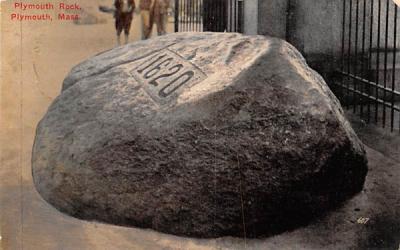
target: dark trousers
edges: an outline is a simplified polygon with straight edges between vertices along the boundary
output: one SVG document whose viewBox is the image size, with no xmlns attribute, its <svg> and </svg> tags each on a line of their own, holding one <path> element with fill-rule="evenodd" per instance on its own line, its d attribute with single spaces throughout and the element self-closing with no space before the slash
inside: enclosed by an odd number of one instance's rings
<svg viewBox="0 0 400 250">
<path fill-rule="evenodd" d="M 133 13 L 131 12 L 126 13 L 120 12 L 115 15 L 115 24 L 118 36 L 120 35 L 123 30 L 126 35 L 129 35 L 131 24 L 133 17 Z"/>
</svg>

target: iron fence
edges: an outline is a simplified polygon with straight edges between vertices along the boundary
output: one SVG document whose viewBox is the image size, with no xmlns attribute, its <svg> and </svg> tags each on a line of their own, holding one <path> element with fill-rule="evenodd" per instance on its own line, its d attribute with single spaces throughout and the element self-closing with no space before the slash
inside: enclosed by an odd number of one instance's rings
<svg viewBox="0 0 400 250">
<path fill-rule="evenodd" d="M 202 32 L 208 31 L 215 32 L 243 32 L 243 16 L 244 4 L 243 0 L 175 0 L 175 32 L 183 32 L 187 31 Z"/>
<path fill-rule="evenodd" d="M 362 119 L 368 123 L 372 121 L 380 124 L 384 127 L 390 126 L 390 130 L 400 129 L 400 63 L 398 58 L 400 57 L 398 30 L 398 6 L 391 0 L 343 0 L 342 41 L 341 50 L 342 56 L 340 69 L 341 81 L 335 83 L 335 92 L 344 105 L 348 109 L 352 108 L 354 113 L 359 113 Z"/>
</svg>

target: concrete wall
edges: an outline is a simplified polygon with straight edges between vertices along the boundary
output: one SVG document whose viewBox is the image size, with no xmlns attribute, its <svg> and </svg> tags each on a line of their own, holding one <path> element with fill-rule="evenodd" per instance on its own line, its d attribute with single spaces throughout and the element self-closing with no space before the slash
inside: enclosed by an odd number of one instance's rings
<svg viewBox="0 0 400 250">
<path fill-rule="evenodd" d="M 258 34 L 265 35 L 273 36 L 285 39 L 286 35 L 286 13 L 288 5 L 288 0 L 259 0 L 258 3 L 259 7 L 258 12 Z"/>
<path fill-rule="evenodd" d="M 248 35 L 254 35 L 258 34 L 258 8 L 259 0 L 244 0 L 244 33 Z M 264 1 L 262 0 L 260 0 L 260 1 Z"/>
<path fill-rule="evenodd" d="M 289 42 L 302 52 L 309 64 L 315 68 L 323 70 L 329 70 L 336 67 L 341 55 L 343 11 L 343 0 L 259 0 L 258 23 L 258 33 L 264 35 L 270 35 L 286 39 Z M 373 7 L 374 11 L 373 28 L 372 34 L 373 38 L 372 48 L 377 48 L 377 36 L 378 22 L 377 18 L 378 6 L 378 0 L 370 0 L 366 0 L 366 47 L 369 48 L 369 34 L 371 5 L 371 1 L 374 3 Z M 386 1 L 381 0 L 381 20 L 380 24 L 381 28 L 380 48 L 383 48 L 385 43 Z M 393 47 L 394 37 L 393 27 L 394 19 L 394 3 L 390 1 L 389 27 L 388 32 L 388 47 Z M 362 40 L 362 17 L 364 0 L 359 0 L 359 40 L 358 47 L 361 48 Z M 352 25 L 352 51 L 354 51 L 355 30 L 356 16 L 356 2 L 358 1 L 353 0 Z M 346 40 L 348 37 L 349 9 L 349 1 L 346 1 Z M 400 11 L 398 12 L 398 20 L 397 47 L 400 48 Z"/>
<path fill-rule="evenodd" d="M 291 0 L 291 7 L 290 12 L 292 12 L 293 18 L 289 19 L 288 27 L 293 27 L 287 35 L 288 41 L 293 43 L 298 49 L 306 55 L 314 55 L 325 54 L 334 56 L 340 53 L 342 23 L 342 0 Z"/>
<path fill-rule="evenodd" d="M 258 33 L 262 35 L 270 35 L 285 39 L 296 47 L 306 58 L 309 64 L 315 68 L 322 70 L 329 70 L 335 66 L 336 62 L 340 56 L 341 48 L 342 6 L 343 0 L 263 0 L 259 2 Z"/>
</svg>

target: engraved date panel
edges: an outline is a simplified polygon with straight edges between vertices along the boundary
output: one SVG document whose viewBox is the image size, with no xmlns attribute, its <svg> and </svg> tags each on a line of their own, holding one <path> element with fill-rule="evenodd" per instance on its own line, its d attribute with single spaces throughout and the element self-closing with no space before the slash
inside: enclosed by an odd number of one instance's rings
<svg viewBox="0 0 400 250">
<path fill-rule="evenodd" d="M 153 100 L 160 104 L 165 104 L 176 99 L 185 88 L 192 86 L 202 81 L 206 78 L 206 74 L 201 71 L 198 67 L 181 57 L 177 54 L 167 49 L 162 50 L 162 51 L 152 54 L 147 57 L 142 59 L 139 65 L 129 72 L 138 82 L 142 84 L 144 89 L 150 96 Z"/>
</svg>

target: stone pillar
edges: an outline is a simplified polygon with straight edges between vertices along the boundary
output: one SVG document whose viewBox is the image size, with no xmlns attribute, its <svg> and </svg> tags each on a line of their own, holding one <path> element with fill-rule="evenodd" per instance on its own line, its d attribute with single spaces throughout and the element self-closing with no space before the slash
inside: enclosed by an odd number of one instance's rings
<svg viewBox="0 0 400 250">
<path fill-rule="evenodd" d="M 244 2 L 244 33 L 247 35 L 257 35 L 258 33 L 258 16 L 259 18 L 258 12 L 258 8 L 259 0 L 247 0 L 245 1 Z"/>
</svg>

